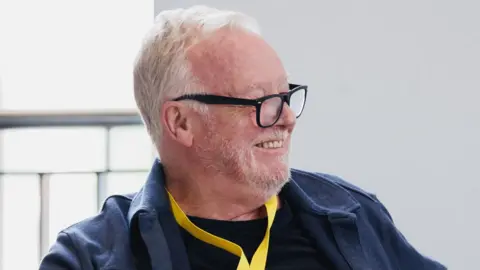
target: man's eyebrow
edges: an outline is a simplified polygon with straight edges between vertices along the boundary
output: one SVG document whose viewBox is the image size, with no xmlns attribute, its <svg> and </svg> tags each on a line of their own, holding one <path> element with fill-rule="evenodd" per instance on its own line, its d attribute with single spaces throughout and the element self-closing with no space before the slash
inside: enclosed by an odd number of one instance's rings
<svg viewBox="0 0 480 270">
<path fill-rule="evenodd" d="M 249 93 L 245 95 L 249 98 L 259 98 L 266 95 L 267 93 L 266 89 L 259 84 L 251 84 L 249 85 L 248 85 L 245 92 L 247 93 Z"/>
<path fill-rule="evenodd" d="M 282 80 L 284 81 L 279 82 L 278 86 L 277 87 L 278 90 L 284 92 L 282 91 L 288 92 L 290 89 L 289 85 L 289 81 L 288 77 L 287 77 Z"/>
<path fill-rule="evenodd" d="M 267 92 L 266 88 L 270 88 L 272 87 L 271 83 L 251 83 L 253 84 L 249 84 L 246 88 L 246 90 L 261 90 L 265 95 Z M 273 86 L 275 88 L 280 90 L 284 90 L 288 91 L 289 89 L 289 79 L 288 81 L 289 76 L 287 75 L 286 77 L 282 77 L 277 80 L 276 81 Z"/>
<path fill-rule="evenodd" d="M 246 90 L 250 90 L 248 91 L 255 90 L 253 91 L 258 90 L 263 90 L 261 91 L 265 92 L 265 88 L 264 85 L 266 84 L 256 83 L 251 83 L 253 84 L 249 84 L 246 88 Z"/>
</svg>

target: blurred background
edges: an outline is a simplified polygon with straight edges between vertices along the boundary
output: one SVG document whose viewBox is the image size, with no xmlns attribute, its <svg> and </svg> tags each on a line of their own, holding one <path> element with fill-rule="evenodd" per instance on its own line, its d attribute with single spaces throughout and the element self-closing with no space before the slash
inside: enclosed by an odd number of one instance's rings
<svg viewBox="0 0 480 270">
<path fill-rule="evenodd" d="M 306 110 L 298 123 L 293 143 L 292 161 L 293 167 L 335 174 L 377 195 L 389 209 L 398 227 L 419 251 L 440 261 L 452 269 L 477 269 L 480 237 L 480 18 L 480 2 L 463 0 L 346 1 L 276 0 L 265 1 L 93 0 L 0 0 L 0 270 L 35 269 L 60 230 L 97 212 L 109 194 L 133 192 L 139 189 L 154 158 L 155 152 L 136 112 L 132 88 L 132 64 L 142 38 L 158 12 L 167 9 L 202 4 L 242 11 L 258 19 L 266 38 L 279 53 L 291 75 L 293 83 L 308 84 L 310 89 Z"/>
</svg>

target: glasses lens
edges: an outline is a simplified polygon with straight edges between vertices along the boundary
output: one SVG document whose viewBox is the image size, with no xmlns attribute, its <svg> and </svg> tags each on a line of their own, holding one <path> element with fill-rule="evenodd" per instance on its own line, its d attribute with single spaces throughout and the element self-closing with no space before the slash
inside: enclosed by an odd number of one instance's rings
<svg viewBox="0 0 480 270">
<path fill-rule="evenodd" d="M 283 101 L 281 97 L 273 97 L 263 101 L 260 111 L 260 122 L 262 126 L 268 126 L 273 124 L 278 120 L 282 106 Z"/>
<path fill-rule="evenodd" d="M 296 117 L 299 117 L 301 114 L 303 110 L 305 104 L 306 98 L 306 93 L 305 89 L 299 89 L 292 94 L 290 98 L 290 103 L 289 105 L 292 111 L 295 113 Z"/>
</svg>

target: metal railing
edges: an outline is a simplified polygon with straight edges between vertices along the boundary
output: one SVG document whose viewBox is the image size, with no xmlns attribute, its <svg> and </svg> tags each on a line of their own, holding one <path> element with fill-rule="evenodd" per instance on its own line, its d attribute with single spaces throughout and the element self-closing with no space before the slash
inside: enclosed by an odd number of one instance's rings
<svg viewBox="0 0 480 270">
<path fill-rule="evenodd" d="M 87 127 L 96 126 L 107 127 L 131 125 L 141 125 L 142 123 L 140 116 L 135 111 L 93 111 L 63 111 L 59 112 L 55 111 L 49 112 L 41 111 L 43 112 L 11 111 L 2 111 L 0 114 L 0 129 L 20 128 L 43 127 L 48 127 L 89 126 Z"/>
<path fill-rule="evenodd" d="M 125 126 L 135 126 L 142 125 L 141 119 L 137 113 L 133 111 L 99 111 L 95 112 L 91 111 L 87 112 L 80 111 L 64 112 L 24 112 L 4 111 L 0 113 L 0 131 L 7 129 L 32 128 L 67 127 L 102 127 L 106 129 L 105 158 L 105 169 L 100 171 L 66 171 L 58 172 L 36 171 L 19 171 L 11 172 L 0 170 L 0 176 L 15 174 L 21 174 L 34 175 L 38 176 L 40 189 L 40 222 L 38 226 L 40 239 L 39 240 L 40 245 L 38 248 L 39 252 L 38 256 L 39 262 L 48 251 L 49 247 L 49 212 L 50 182 L 49 178 L 54 174 L 91 173 L 96 175 L 97 190 L 96 201 L 97 209 L 100 208 L 106 195 L 106 176 L 110 173 L 120 173 L 147 172 L 144 170 L 110 170 L 110 150 L 111 146 L 110 137 L 110 131 L 112 127 Z M 3 230 L 3 210 L 2 200 L 0 200 L 0 240 L 4 239 L 2 236 Z M 2 255 L 5 248 L 2 241 L 0 241 L 0 270 L 2 270 Z M 0 180 L 0 198 L 4 197 L 3 196 L 2 177 Z"/>
</svg>

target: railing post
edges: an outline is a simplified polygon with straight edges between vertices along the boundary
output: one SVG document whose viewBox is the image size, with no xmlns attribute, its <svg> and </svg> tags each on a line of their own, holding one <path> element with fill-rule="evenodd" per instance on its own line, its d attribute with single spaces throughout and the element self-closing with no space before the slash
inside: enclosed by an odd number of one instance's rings
<svg viewBox="0 0 480 270">
<path fill-rule="evenodd" d="M 50 174 L 39 174 L 40 192 L 40 217 L 39 232 L 40 238 L 39 245 L 39 260 L 41 261 L 48 251 L 50 247 L 49 238 L 49 229 L 50 207 Z"/>
<path fill-rule="evenodd" d="M 102 172 L 98 172 L 97 174 L 96 172 L 97 180 L 97 199 L 96 197 L 97 203 L 97 211 L 100 211 L 104 201 L 106 197 L 107 189 L 107 177 L 106 173 Z"/>
<path fill-rule="evenodd" d="M 110 157 L 111 149 L 111 126 L 106 126 L 105 131 L 105 170 L 106 171 L 97 173 L 97 210 L 100 211 L 104 200 L 106 198 L 107 190 L 107 179 L 108 175 L 107 175 L 110 171 L 111 155 Z"/>
</svg>

